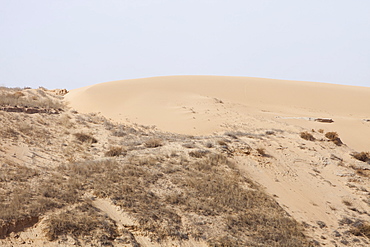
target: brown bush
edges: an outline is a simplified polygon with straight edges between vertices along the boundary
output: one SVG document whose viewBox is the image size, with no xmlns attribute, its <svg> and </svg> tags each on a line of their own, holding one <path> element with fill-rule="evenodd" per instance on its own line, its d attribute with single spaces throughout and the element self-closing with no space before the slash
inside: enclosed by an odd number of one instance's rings
<svg viewBox="0 0 370 247">
<path fill-rule="evenodd" d="M 110 157 L 118 156 L 123 155 L 127 154 L 126 153 L 126 150 L 124 148 L 120 147 L 111 147 L 105 154 L 105 156 Z"/>
<path fill-rule="evenodd" d="M 266 153 L 265 149 L 263 148 L 258 148 L 255 150 L 259 153 L 258 154 L 264 157 L 268 156 Z"/>
<path fill-rule="evenodd" d="M 370 153 L 368 152 L 356 152 L 358 153 L 353 153 L 352 156 L 356 159 L 361 161 L 366 162 L 370 161 Z"/>
<path fill-rule="evenodd" d="M 190 151 L 189 154 L 191 157 L 200 158 L 201 158 L 207 155 L 208 151 L 204 150 L 196 150 L 194 151 Z"/>
<path fill-rule="evenodd" d="M 354 235 L 357 236 L 367 236 L 365 237 L 370 238 L 370 224 L 366 222 L 359 222 L 356 224 L 357 226 L 352 227 L 349 232 Z"/>
<path fill-rule="evenodd" d="M 98 210 L 93 207 L 90 203 L 84 203 L 71 210 L 54 215 L 50 217 L 47 221 L 46 236 L 51 240 L 56 240 L 59 236 L 64 235 L 70 235 L 75 238 L 77 238 L 94 235 L 94 237 L 98 237 L 98 239 L 102 240 L 104 239 L 104 235 L 108 237 L 108 239 L 114 239 L 117 235 L 117 229 L 114 223 L 109 218 L 104 216 L 100 214 Z M 100 236 L 96 236 L 97 232 Z"/>
<path fill-rule="evenodd" d="M 300 135 L 301 138 L 309 141 L 315 141 L 315 137 L 310 133 L 306 131 L 305 132 L 301 132 Z"/>
<path fill-rule="evenodd" d="M 96 139 L 90 135 L 82 133 L 75 133 L 74 135 L 77 139 L 78 140 L 81 142 L 93 143 L 97 143 L 98 142 L 97 139 Z"/>
<path fill-rule="evenodd" d="M 341 146 L 343 143 L 339 137 L 339 136 L 337 132 L 327 132 L 325 135 L 325 137 L 329 139 L 331 141 L 338 146 Z"/>
</svg>

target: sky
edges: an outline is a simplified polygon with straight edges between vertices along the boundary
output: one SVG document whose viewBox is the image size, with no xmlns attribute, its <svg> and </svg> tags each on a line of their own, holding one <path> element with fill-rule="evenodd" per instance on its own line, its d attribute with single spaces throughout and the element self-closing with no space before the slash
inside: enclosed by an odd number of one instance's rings
<svg viewBox="0 0 370 247">
<path fill-rule="evenodd" d="M 370 87 L 370 0 L 182 0 L 0 0 L 0 86 L 17 87 L 29 86 L 35 88 L 42 86 L 50 89 L 57 88 L 72 89 L 108 81 L 170 75 L 208 75 L 241 76 L 322 82 Z"/>
</svg>

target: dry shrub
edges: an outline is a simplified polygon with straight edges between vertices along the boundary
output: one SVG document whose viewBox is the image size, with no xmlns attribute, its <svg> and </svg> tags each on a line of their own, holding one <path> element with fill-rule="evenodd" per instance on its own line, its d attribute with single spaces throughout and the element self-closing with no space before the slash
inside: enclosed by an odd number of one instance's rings
<svg viewBox="0 0 370 247">
<path fill-rule="evenodd" d="M 324 130 L 323 129 L 319 129 L 318 132 L 320 133 L 324 133 Z"/>
<path fill-rule="evenodd" d="M 104 216 L 95 208 L 89 203 L 85 202 L 75 208 L 52 216 L 47 220 L 46 235 L 50 240 L 56 240 L 60 236 L 64 236 L 69 235 L 75 238 L 90 238 L 93 236 L 101 241 L 108 239 L 113 240 L 117 235 L 117 229 L 113 221 L 106 216 Z"/>
<path fill-rule="evenodd" d="M 209 154 L 209 151 L 203 150 L 197 150 L 195 151 L 190 151 L 189 154 L 191 157 L 200 158 L 201 158 L 207 155 L 208 152 Z"/>
<path fill-rule="evenodd" d="M 18 139 L 19 134 L 20 133 L 13 128 L 11 127 L 8 127 L 0 129 L 0 131 L 1 137 L 6 138 Z"/>
<path fill-rule="evenodd" d="M 331 141 L 338 146 L 341 146 L 343 143 L 339 137 L 339 136 L 337 132 L 327 132 L 325 135 L 325 137 L 329 139 Z"/>
<path fill-rule="evenodd" d="M 196 148 L 196 145 L 193 143 L 184 143 L 182 146 L 189 149 Z"/>
<path fill-rule="evenodd" d="M 127 154 L 126 153 L 126 150 L 122 147 L 111 147 L 105 154 L 105 156 L 110 157 L 118 156 L 123 155 Z"/>
<path fill-rule="evenodd" d="M 23 93 L 19 91 L 15 93 L 0 94 L 0 105 L 2 106 L 23 107 L 32 107 L 36 108 L 53 109 L 59 110 L 64 108 L 64 105 L 62 101 L 56 100 L 50 98 L 45 95 L 40 98 L 34 96 L 30 98 L 31 97 L 25 97 Z"/>
<path fill-rule="evenodd" d="M 74 135 L 77 139 L 79 141 L 85 143 L 85 142 L 88 143 L 96 143 L 98 142 L 97 139 L 96 139 L 92 136 L 88 134 L 80 133 L 75 133 Z"/>
<path fill-rule="evenodd" d="M 301 138 L 309 141 L 315 141 L 315 137 L 310 133 L 306 131 L 305 132 L 301 132 L 300 135 Z"/>
<path fill-rule="evenodd" d="M 225 167 L 233 168 L 233 166 L 224 156 L 218 155 L 212 155 L 205 159 L 190 165 L 195 171 L 190 170 L 185 174 L 182 175 L 177 184 L 186 188 L 182 194 L 175 194 L 167 201 L 176 205 L 185 206 L 185 210 L 191 213 L 206 217 L 210 220 L 214 217 L 218 219 L 216 221 L 219 226 L 226 223 L 226 231 L 206 240 L 210 246 L 259 246 L 262 244 L 265 246 L 307 246 L 302 227 L 293 219 L 288 216 L 278 204 L 251 181 L 241 176 L 237 171 L 233 170 L 227 173 Z M 199 170 L 200 163 L 212 170 L 212 172 L 204 172 L 204 170 Z M 247 231 L 249 238 L 244 238 Z M 245 189 L 246 185 L 252 189 Z"/>
<path fill-rule="evenodd" d="M 268 156 L 267 155 L 266 152 L 264 148 L 258 148 L 255 150 L 259 153 L 258 154 L 264 157 Z"/>
<path fill-rule="evenodd" d="M 207 142 L 206 144 L 205 142 L 205 147 L 209 148 L 213 148 L 214 146 L 212 142 Z"/>
<path fill-rule="evenodd" d="M 358 153 L 353 153 L 352 156 L 356 159 L 361 161 L 366 162 L 370 161 L 370 153 L 368 152 L 356 152 Z"/>
<path fill-rule="evenodd" d="M 343 199 L 342 201 L 344 205 L 348 206 L 348 207 L 352 206 L 352 202 L 346 199 Z"/>
<path fill-rule="evenodd" d="M 154 139 L 151 139 L 145 142 L 145 147 L 150 148 L 154 148 L 159 147 L 163 145 L 163 141 L 161 139 L 157 138 L 152 138 Z"/>
<path fill-rule="evenodd" d="M 356 173 L 361 176 L 366 177 L 370 177 L 370 170 L 362 169 L 356 169 Z"/>
<path fill-rule="evenodd" d="M 353 226 L 350 230 L 349 232 L 354 235 L 357 236 L 362 236 L 368 238 L 370 238 L 370 224 L 367 222 L 357 222 L 356 226 Z"/>
<path fill-rule="evenodd" d="M 19 98 L 25 96 L 25 94 L 20 91 L 18 91 L 13 94 L 13 95 L 15 98 Z"/>
<path fill-rule="evenodd" d="M 218 140 L 217 143 L 221 146 L 228 147 L 228 145 L 225 140 Z"/>
</svg>

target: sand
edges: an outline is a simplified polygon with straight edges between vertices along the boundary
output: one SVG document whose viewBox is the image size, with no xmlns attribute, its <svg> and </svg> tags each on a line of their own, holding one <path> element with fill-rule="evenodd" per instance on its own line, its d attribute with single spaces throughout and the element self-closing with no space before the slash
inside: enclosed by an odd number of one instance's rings
<svg viewBox="0 0 370 247">
<path fill-rule="evenodd" d="M 98 112 L 116 122 L 131 123 L 154 126 L 160 130 L 190 135 L 205 135 L 222 132 L 240 131 L 263 135 L 266 130 L 272 130 L 275 134 L 268 138 L 257 139 L 248 143 L 253 148 L 264 148 L 271 157 L 258 159 L 242 157 L 235 158 L 240 170 L 265 188 L 287 212 L 300 222 L 304 222 L 312 226 L 310 235 L 328 245 L 336 238 L 334 232 L 342 227 L 339 223 L 342 218 L 353 213 L 343 202 L 347 200 L 360 212 L 358 217 L 369 220 L 365 213 L 368 207 L 365 202 L 369 184 L 369 180 L 362 180 L 355 186 L 350 184 L 356 174 L 348 168 L 351 164 L 360 165 L 349 155 L 356 151 L 370 151 L 370 121 L 366 121 L 370 116 L 370 88 L 311 82 L 294 81 L 241 77 L 199 76 L 170 76 L 108 82 L 72 90 L 65 97 L 71 107 L 83 113 Z M 330 131 L 337 132 L 345 145 L 339 147 L 327 141 L 324 134 Z M 301 139 L 298 134 L 302 131 L 310 131 L 322 144 Z M 333 119 L 332 123 L 316 122 L 317 118 Z M 321 227 L 317 222 L 324 222 L 325 226 Z M 321 128 L 325 133 L 320 133 Z"/>
<path fill-rule="evenodd" d="M 168 76 L 140 79 L 115 81 L 98 84 L 72 90 L 65 97 L 72 108 L 84 113 L 97 112 L 117 122 L 128 122 L 146 125 L 154 125 L 161 130 L 184 134 L 197 135 L 204 135 L 233 128 L 245 127 L 256 128 L 272 128 L 275 122 L 285 123 L 289 125 L 299 126 L 309 129 L 321 129 L 338 132 L 344 143 L 357 151 L 365 151 L 370 149 L 370 131 L 370 122 L 363 121 L 370 118 L 370 88 L 329 84 L 323 83 L 239 77 L 203 76 Z M 310 118 L 333 118 L 333 123 L 320 123 L 310 120 Z"/>
</svg>

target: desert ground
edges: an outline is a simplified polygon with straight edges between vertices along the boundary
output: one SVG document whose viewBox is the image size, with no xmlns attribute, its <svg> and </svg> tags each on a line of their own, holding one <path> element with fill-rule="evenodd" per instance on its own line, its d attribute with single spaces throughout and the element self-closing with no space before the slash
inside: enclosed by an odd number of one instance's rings
<svg viewBox="0 0 370 247">
<path fill-rule="evenodd" d="M 1 88 L 0 93 L 0 162 L 0 245 L 5 246 L 106 246 L 370 246 L 370 88 L 321 83 L 241 77 L 201 76 L 168 76 L 108 82 L 67 91 L 40 89 L 17 89 Z"/>
</svg>

